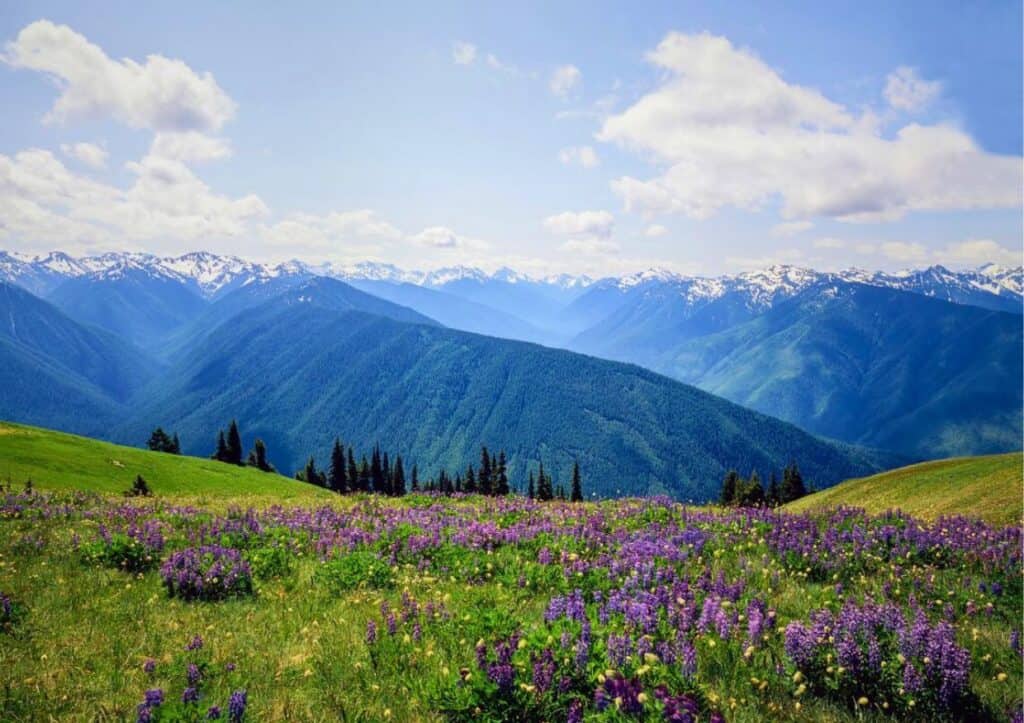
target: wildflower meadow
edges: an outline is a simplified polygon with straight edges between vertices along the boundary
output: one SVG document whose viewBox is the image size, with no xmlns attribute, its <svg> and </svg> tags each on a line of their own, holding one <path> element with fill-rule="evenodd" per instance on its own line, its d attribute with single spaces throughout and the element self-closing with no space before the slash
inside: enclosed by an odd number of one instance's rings
<svg viewBox="0 0 1024 723">
<path fill-rule="evenodd" d="M 690 508 L 662 498 L 588 503 L 416 494 L 397 500 L 355 494 L 318 507 L 181 506 L 167 499 L 8 491 L 0 500 L 0 716 L 1 720 L 254 721 L 542 721 L 1021 720 L 1022 527 L 996 527 L 966 518 L 944 518 L 929 524 L 896 512 L 873 517 L 854 509 L 797 515 L 778 510 Z"/>
</svg>

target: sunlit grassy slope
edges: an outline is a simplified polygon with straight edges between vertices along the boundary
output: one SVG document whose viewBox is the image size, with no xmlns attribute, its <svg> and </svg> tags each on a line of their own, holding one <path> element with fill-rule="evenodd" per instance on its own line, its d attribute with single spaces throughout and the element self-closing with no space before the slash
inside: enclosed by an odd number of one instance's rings
<svg viewBox="0 0 1024 723">
<path fill-rule="evenodd" d="M 155 494 L 182 497 L 243 497 L 256 496 L 286 500 L 313 499 L 330 493 L 285 477 L 199 458 L 173 455 L 111 444 L 84 437 L 0 421 L 0 479 L 9 480 L 17 487 L 30 478 L 39 489 L 56 490 L 80 490 L 119 494 L 130 487 L 136 475 L 142 474 Z"/>
<path fill-rule="evenodd" d="M 992 523 L 1007 524 L 1021 522 L 1022 511 L 1022 453 L 957 458 L 927 462 L 900 468 L 868 477 L 850 480 L 829 489 L 807 496 L 786 506 L 789 511 L 804 511 L 843 505 L 861 507 L 873 513 L 897 508 L 916 516 L 932 520 L 942 515 L 961 514 L 978 517 Z"/>
</svg>

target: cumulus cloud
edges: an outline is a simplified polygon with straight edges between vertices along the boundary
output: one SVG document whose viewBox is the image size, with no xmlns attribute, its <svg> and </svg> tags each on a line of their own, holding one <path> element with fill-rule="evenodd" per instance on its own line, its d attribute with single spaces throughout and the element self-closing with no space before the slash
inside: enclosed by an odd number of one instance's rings
<svg viewBox="0 0 1024 723">
<path fill-rule="evenodd" d="M 913 262 L 925 260 L 928 256 L 928 250 L 923 244 L 914 242 L 888 241 L 877 244 L 877 251 L 887 258 L 899 262 Z"/>
<path fill-rule="evenodd" d="M 30 149 L 11 156 L 0 154 L 0 240 L 29 239 L 36 243 L 91 245 L 104 242 L 123 242 L 125 238 L 141 241 L 164 240 L 185 241 L 241 235 L 248 230 L 250 221 L 264 216 L 268 211 L 262 200 L 253 195 L 234 198 L 215 193 L 185 165 L 179 161 L 148 155 L 139 161 L 125 165 L 135 178 L 127 187 L 123 188 L 96 181 L 71 171 L 48 150 Z"/>
<path fill-rule="evenodd" d="M 577 164 L 587 169 L 593 168 L 599 165 L 600 161 L 593 147 L 589 146 L 567 147 L 560 150 L 558 155 L 560 162 L 566 165 Z"/>
<path fill-rule="evenodd" d="M 614 228 L 614 218 L 610 212 L 601 211 L 566 212 L 548 217 L 543 222 L 544 228 L 553 234 L 565 236 L 571 239 L 608 239 L 611 235 Z"/>
<path fill-rule="evenodd" d="M 566 241 L 559 247 L 562 251 L 592 255 L 606 255 L 619 253 L 620 249 L 618 244 L 610 240 L 597 238 L 574 238 Z"/>
<path fill-rule="evenodd" d="M 473 63 L 477 56 L 477 47 L 470 42 L 459 41 L 453 44 L 452 56 L 454 63 L 461 65 L 469 65 Z"/>
<path fill-rule="evenodd" d="M 653 238 L 660 237 L 665 235 L 668 233 L 668 229 L 664 225 L 656 224 L 652 224 L 645 229 L 645 236 Z"/>
<path fill-rule="evenodd" d="M 194 163 L 224 158 L 230 156 L 232 152 L 230 142 L 223 138 L 209 136 L 196 131 L 188 131 L 180 133 L 157 133 L 151 145 L 150 154 L 159 157 L 180 161 L 184 163 Z"/>
<path fill-rule="evenodd" d="M 802 221 L 783 222 L 772 227 L 771 234 L 777 237 L 785 237 L 794 235 L 802 232 L 808 230 L 813 227 L 813 223 L 806 220 L 800 220 Z"/>
<path fill-rule="evenodd" d="M 648 180 L 624 175 L 611 183 L 628 210 L 646 214 L 672 212 L 700 219 L 710 217 L 726 206 L 755 210 L 779 198 L 785 219 L 801 220 L 821 215 L 847 221 L 891 220 L 916 210 L 1018 207 L 1021 196 L 1021 158 L 987 153 L 962 131 L 952 126 L 909 124 L 885 136 L 879 130 L 879 119 L 870 113 L 858 115 L 814 89 L 790 83 L 748 50 L 738 49 L 722 36 L 670 33 L 647 58 L 667 75 L 661 84 L 624 111 L 605 119 L 597 138 L 643 154 L 663 170 Z"/>
<path fill-rule="evenodd" d="M 52 123 L 85 117 L 110 117 L 133 128 L 145 128 L 158 131 L 217 130 L 235 114 L 236 104 L 220 87 L 210 73 L 197 73 L 182 61 L 151 54 L 141 63 L 131 59 L 112 60 L 103 50 L 69 27 L 41 19 L 23 28 L 15 40 L 7 44 L 2 60 L 12 67 L 41 71 L 53 79 L 61 92 L 45 119 Z"/>
<path fill-rule="evenodd" d="M 919 77 L 915 69 L 907 66 L 901 66 L 887 76 L 884 96 L 892 107 L 904 111 L 916 111 L 925 108 L 941 93 L 942 85 L 939 81 L 926 81 Z"/>
<path fill-rule="evenodd" d="M 549 87 L 552 94 L 565 99 L 574 89 L 578 87 L 582 80 L 582 72 L 575 66 L 570 64 L 558 67 L 552 74 L 549 83 Z"/>
<path fill-rule="evenodd" d="M 108 155 L 107 151 L 99 145 L 85 142 L 80 142 L 73 144 L 61 144 L 60 148 L 64 154 L 77 160 L 95 169 L 105 168 Z"/>
<path fill-rule="evenodd" d="M 265 226 L 261 230 L 261 237 L 271 245 L 290 249 L 301 248 L 313 252 L 335 251 L 344 246 L 348 246 L 365 241 L 396 240 L 401 238 L 401 232 L 370 209 L 361 209 L 345 212 L 333 212 L 323 215 L 295 213 L 274 224 Z"/>
<path fill-rule="evenodd" d="M 459 235 L 449 228 L 442 226 L 427 227 L 409 238 L 413 243 L 424 247 L 438 249 L 479 249 L 484 248 L 488 245 L 481 240 Z"/>
<path fill-rule="evenodd" d="M 974 266 L 990 263 L 995 263 L 1000 265 L 1016 267 L 1024 265 L 1024 253 L 1021 248 L 1013 249 L 1007 248 L 990 239 L 971 239 L 948 245 L 943 250 L 936 252 L 935 256 L 943 262 L 947 263 Z"/>
<path fill-rule="evenodd" d="M 844 249 L 848 244 L 842 239 L 827 237 L 815 239 L 812 243 L 814 248 L 823 249 Z"/>
</svg>

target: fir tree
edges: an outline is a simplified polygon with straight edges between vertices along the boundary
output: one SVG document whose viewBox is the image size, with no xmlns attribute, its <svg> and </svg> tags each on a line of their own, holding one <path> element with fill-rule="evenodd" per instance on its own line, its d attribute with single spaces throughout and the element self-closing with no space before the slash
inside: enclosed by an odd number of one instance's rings
<svg viewBox="0 0 1024 723">
<path fill-rule="evenodd" d="M 501 450 L 497 459 L 495 493 L 501 496 L 506 496 L 510 493 L 509 483 L 507 475 L 507 464 L 505 451 Z"/>
<path fill-rule="evenodd" d="M 137 475 L 131 488 L 124 493 L 127 497 L 148 497 L 152 495 L 151 491 L 146 480 L 141 475 Z"/>
<path fill-rule="evenodd" d="M 405 474 L 401 456 L 397 454 L 393 471 L 393 476 L 392 491 L 395 496 L 404 496 L 406 492 Z"/>
<path fill-rule="evenodd" d="M 225 462 L 227 461 L 227 448 L 224 431 L 221 429 L 218 434 L 216 449 L 211 458 L 218 461 Z"/>
<path fill-rule="evenodd" d="M 167 452 L 171 452 L 173 448 L 173 443 L 170 437 L 164 431 L 161 427 L 157 427 L 152 433 L 147 442 L 147 447 L 152 451 Z"/>
<path fill-rule="evenodd" d="M 323 487 L 327 485 L 326 475 L 317 470 L 314 458 L 311 455 L 304 470 L 299 473 L 301 479 L 308 483 Z"/>
<path fill-rule="evenodd" d="M 355 461 L 353 448 L 349 446 L 347 458 L 347 476 L 348 486 L 354 491 L 361 491 L 357 480 L 358 474 L 358 469 Z"/>
<path fill-rule="evenodd" d="M 770 482 L 766 494 L 766 502 L 771 507 L 775 507 L 779 505 L 780 499 L 780 490 L 776 473 L 773 469 L 770 476 Z"/>
<path fill-rule="evenodd" d="M 457 473 L 455 478 L 454 491 L 456 493 L 461 493 L 463 490 L 463 485 L 462 481 L 461 474 Z"/>
<path fill-rule="evenodd" d="M 471 464 L 467 467 L 465 484 L 463 489 L 468 494 L 475 494 L 478 490 L 476 479 L 473 466 Z"/>
<path fill-rule="evenodd" d="M 806 495 L 807 491 L 803 479 L 796 462 L 793 462 L 784 469 L 782 487 L 780 493 L 780 501 L 784 504 L 800 498 Z"/>
<path fill-rule="evenodd" d="M 370 469 L 371 489 L 374 493 L 379 493 L 383 492 L 385 487 L 384 480 L 383 469 L 379 445 L 375 445 L 371 455 Z"/>
<path fill-rule="evenodd" d="M 480 494 L 489 495 L 493 494 L 493 484 L 491 458 L 485 445 L 481 449 L 481 459 L 478 480 Z"/>
<path fill-rule="evenodd" d="M 383 454 L 382 467 L 383 493 L 390 496 L 393 495 L 392 482 L 393 482 L 392 475 L 391 466 L 388 453 L 384 452 Z"/>
<path fill-rule="evenodd" d="M 541 501 L 548 501 L 553 499 L 554 493 L 550 476 L 545 473 L 542 461 L 539 467 L 537 486 L 537 498 Z"/>
<path fill-rule="evenodd" d="M 418 474 L 418 468 L 416 464 L 414 464 L 412 469 L 411 478 L 411 492 L 418 492 L 420 487 L 419 483 Z"/>
<path fill-rule="evenodd" d="M 240 465 L 242 464 L 243 449 L 237 422 L 233 419 L 230 424 L 227 438 L 226 457 L 225 461 L 231 464 Z"/>
<path fill-rule="evenodd" d="M 571 499 L 572 502 L 582 502 L 583 500 L 580 471 L 577 460 L 574 464 L 572 476 Z"/>
<path fill-rule="evenodd" d="M 168 451 L 172 454 L 181 455 L 181 447 L 179 438 L 177 433 L 174 433 L 172 440 L 170 449 Z"/>
<path fill-rule="evenodd" d="M 761 479 L 756 469 L 747 481 L 743 482 L 739 485 L 740 492 L 738 496 L 740 505 L 744 507 L 753 507 L 762 506 L 765 501 L 765 494 Z"/>
<path fill-rule="evenodd" d="M 732 505 L 736 501 L 739 482 L 739 474 L 734 470 L 730 470 L 726 475 L 723 482 L 720 497 L 720 503 L 724 506 Z"/>
<path fill-rule="evenodd" d="M 527 491 L 527 497 L 532 500 L 535 499 L 536 494 L 535 485 L 535 480 L 533 471 L 531 470 L 529 474 L 528 484 Z"/>
<path fill-rule="evenodd" d="M 361 459 L 359 466 L 357 477 L 359 490 L 363 492 L 369 492 L 371 489 L 371 484 L 372 478 L 370 465 L 364 455 Z"/>
<path fill-rule="evenodd" d="M 329 488 L 338 493 L 344 493 L 348 491 L 348 486 L 345 451 L 340 439 L 336 438 L 332 449 L 330 466 L 328 477 Z"/>
<path fill-rule="evenodd" d="M 254 443 L 254 447 L 250 452 L 248 456 L 247 465 L 255 467 L 264 472 L 272 472 L 276 471 L 271 463 L 270 464 L 267 458 L 265 443 L 261 439 L 257 438 Z"/>
</svg>

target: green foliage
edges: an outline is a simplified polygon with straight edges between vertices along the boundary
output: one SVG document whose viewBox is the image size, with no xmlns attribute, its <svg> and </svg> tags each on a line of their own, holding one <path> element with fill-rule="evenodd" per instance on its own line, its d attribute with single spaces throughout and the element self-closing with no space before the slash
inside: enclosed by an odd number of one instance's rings
<svg viewBox="0 0 1024 723">
<path fill-rule="evenodd" d="M 394 586 L 393 572 L 388 564 L 370 551 L 354 551 L 330 559 L 322 563 L 316 571 L 317 582 L 333 593 L 338 594 L 352 590 L 364 588 L 377 589 L 386 589 Z"/>
<path fill-rule="evenodd" d="M 137 475 L 131 488 L 125 492 L 125 496 L 130 497 L 148 497 L 152 496 L 152 492 L 149 487 L 147 482 L 141 475 Z"/>
</svg>

